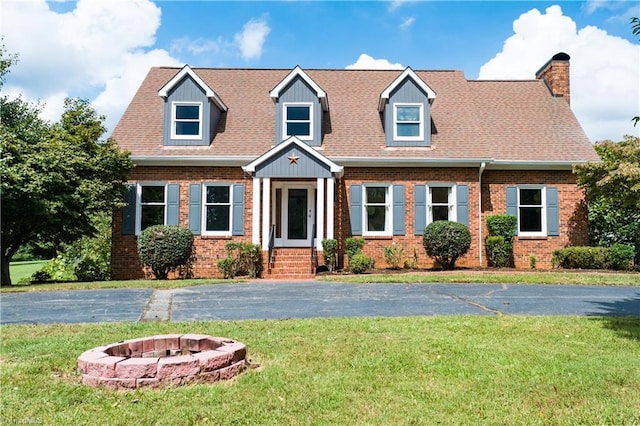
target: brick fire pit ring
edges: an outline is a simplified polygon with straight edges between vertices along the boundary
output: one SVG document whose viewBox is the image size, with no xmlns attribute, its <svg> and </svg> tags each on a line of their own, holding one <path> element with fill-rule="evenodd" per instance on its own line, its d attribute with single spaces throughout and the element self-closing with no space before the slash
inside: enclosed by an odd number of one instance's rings
<svg viewBox="0 0 640 426">
<path fill-rule="evenodd" d="M 231 379 L 245 369 L 246 346 L 240 342 L 226 338 L 195 334 L 168 334 L 134 339 L 95 348 L 84 352 L 78 358 L 78 366 L 82 376 L 82 384 L 94 387 L 102 386 L 112 389 L 130 389 L 148 387 L 152 388 L 183 385 L 191 383 L 211 383 L 221 380 Z"/>
</svg>

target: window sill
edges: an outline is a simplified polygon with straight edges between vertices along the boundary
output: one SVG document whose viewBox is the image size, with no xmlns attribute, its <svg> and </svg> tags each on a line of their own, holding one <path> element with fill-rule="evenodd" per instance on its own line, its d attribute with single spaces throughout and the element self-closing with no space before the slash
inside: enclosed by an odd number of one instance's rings
<svg viewBox="0 0 640 426">
<path fill-rule="evenodd" d="M 517 240 L 529 241 L 534 240 L 547 240 L 550 238 L 547 236 L 516 236 Z"/>
<path fill-rule="evenodd" d="M 362 237 L 366 240 L 392 240 L 394 236 L 390 235 L 363 235 Z"/>
<path fill-rule="evenodd" d="M 230 235 L 202 235 L 202 234 L 198 236 L 202 239 L 209 240 L 232 240 L 234 236 Z"/>
</svg>

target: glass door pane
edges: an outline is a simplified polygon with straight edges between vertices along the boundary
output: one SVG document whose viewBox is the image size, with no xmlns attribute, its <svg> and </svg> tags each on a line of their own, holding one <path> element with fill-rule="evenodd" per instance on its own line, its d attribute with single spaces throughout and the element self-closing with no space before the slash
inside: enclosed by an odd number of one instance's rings
<svg viewBox="0 0 640 426">
<path fill-rule="evenodd" d="M 288 218 L 287 231 L 287 239 L 305 240 L 308 238 L 307 233 L 307 206 L 308 202 L 307 197 L 308 193 L 308 189 L 289 189 L 288 193 L 287 220 Z"/>
</svg>

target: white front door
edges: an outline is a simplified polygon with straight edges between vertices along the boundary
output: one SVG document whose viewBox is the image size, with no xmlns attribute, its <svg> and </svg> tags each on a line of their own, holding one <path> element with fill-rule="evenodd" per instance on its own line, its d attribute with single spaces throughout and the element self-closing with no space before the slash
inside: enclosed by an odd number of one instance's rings
<svg viewBox="0 0 640 426">
<path fill-rule="evenodd" d="M 273 207 L 272 216 L 275 227 L 275 246 L 301 247 L 309 247 L 311 243 L 313 228 L 315 224 L 315 184 L 301 183 L 274 183 L 273 194 L 272 192 Z"/>
</svg>

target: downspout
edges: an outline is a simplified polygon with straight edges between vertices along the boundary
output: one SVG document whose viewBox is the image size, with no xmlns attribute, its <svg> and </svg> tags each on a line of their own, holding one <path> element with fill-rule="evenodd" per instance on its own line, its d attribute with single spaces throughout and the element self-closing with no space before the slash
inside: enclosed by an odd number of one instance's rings
<svg viewBox="0 0 640 426">
<path fill-rule="evenodd" d="M 478 181 L 479 185 L 478 196 L 478 220 L 479 250 L 479 263 L 482 267 L 483 258 L 482 254 L 483 250 L 482 240 L 483 242 L 482 233 L 483 228 L 482 219 L 482 175 L 486 167 L 486 163 L 482 162 L 479 169 L 479 176 Z"/>
</svg>

